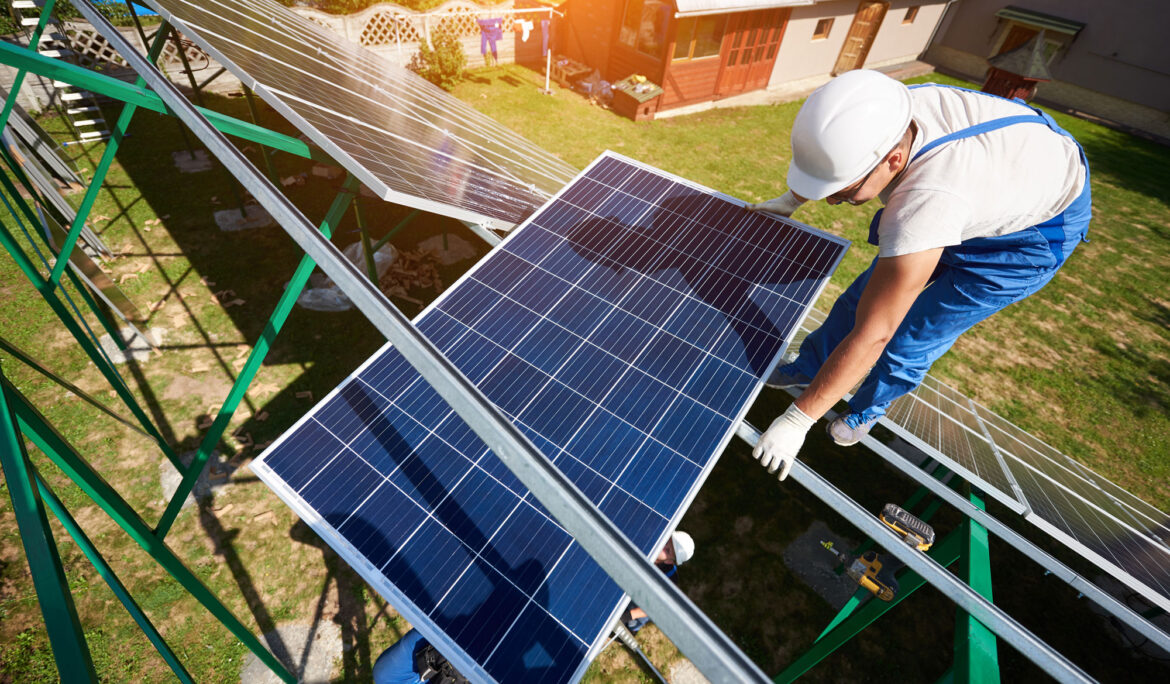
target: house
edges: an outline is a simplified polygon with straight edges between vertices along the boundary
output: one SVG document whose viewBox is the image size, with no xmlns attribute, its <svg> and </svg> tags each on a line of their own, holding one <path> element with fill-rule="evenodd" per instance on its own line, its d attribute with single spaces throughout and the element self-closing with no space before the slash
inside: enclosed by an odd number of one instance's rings
<svg viewBox="0 0 1170 684">
<path fill-rule="evenodd" d="M 613 82 L 638 73 L 664 89 L 658 104 L 658 111 L 722 99 L 763 89 L 801 92 L 816 87 L 838 73 L 862 67 L 872 68 L 913 61 L 925 50 L 948 3 L 943 0 L 608 0 L 567 0 L 559 7 L 564 15 L 558 30 L 558 52 L 599 70 L 603 78 Z"/>
<path fill-rule="evenodd" d="M 1165 47 L 1163 34 L 1170 23 L 1170 5 L 1164 0 L 1131 0 L 1119 3 L 1105 3 L 1094 0 L 1009 0 L 961 0 L 950 9 L 924 59 L 940 69 L 982 83 L 987 76 L 989 59 L 1018 47 L 1043 31 L 1044 50 L 1051 79 L 1037 85 L 1035 100 L 1108 120 L 1170 140 L 1170 51 Z"/>
</svg>

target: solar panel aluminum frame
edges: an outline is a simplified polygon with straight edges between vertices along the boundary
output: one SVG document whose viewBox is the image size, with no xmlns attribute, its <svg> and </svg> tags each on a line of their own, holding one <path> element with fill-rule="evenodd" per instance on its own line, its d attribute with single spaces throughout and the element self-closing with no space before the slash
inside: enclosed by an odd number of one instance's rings
<svg viewBox="0 0 1170 684">
<path fill-rule="evenodd" d="M 287 505 L 320 536 L 381 595 L 417 629 L 465 675 L 491 682 L 491 676 L 466 655 L 458 645 L 443 632 L 430 627 L 430 619 L 396 588 L 339 533 L 267 466 L 266 458 L 315 413 L 315 406 L 291 426 L 252 463 L 251 469 Z M 733 419 L 713 454 L 722 454 L 764 386 L 764 381 L 781 361 L 779 353 L 763 373 Z M 710 459 L 683 500 L 653 547 L 662 548 L 719 460 L 716 456 Z M 572 681 L 577 681 L 607 642 L 605 638 L 629 600 L 626 594 L 611 611 L 602 630 L 595 636 Z M 779 221 L 799 226 L 842 248 L 836 259 L 826 271 L 832 274 L 852 242 L 791 220 L 772 217 Z M 325 405 L 393 345 L 386 343 L 319 402 L 318 406 Z M 666 176 L 664 172 L 614 152 L 607 150 L 579 173 L 574 182 L 584 177 L 598 164 L 607 159 L 617 159 L 638 168 Z M 477 269 L 473 266 L 416 316 L 417 321 L 441 304 L 464 281 L 472 277 Z M 522 228 L 556 202 L 574 183 L 570 183 L 492 249 L 500 249 L 519 235 Z M 670 176 L 671 180 L 738 206 L 747 206 L 744 201 L 677 177 Z M 828 282 L 826 277 L 811 296 L 796 321 L 803 320 L 820 296 Z M 800 328 L 797 322 L 777 349 L 785 349 Z"/>
<path fill-rule="evenodd" d="M 179 31 L 193 40 L 216 61 L 226 68 L 299 130 L 306 132 L 315 144 L 384 200 L 390 202 L 480 225 L 488 229 L 511 231 L 515 224 L 461 207 L 398 191 L 390 187 L 331 140 L 285 102 L 284 98 L 291 97 L 310 107 L 319 106 L 263 84 L 228 57 L 210 41 L 201 36 L 200 32 L 161 4 L 152 0 L 144 0 L 161 16 Z M 497 171 L 477 166 L 481 171 L 490 175 L 502 175 Z M 531 192 L 544 194 L 534 186 L 526 185 Z M 526 184 L 513 178 L 515 185 Z M 391 131 L 384 131 L 388 135 L 396 135 Z"/>
</svg>

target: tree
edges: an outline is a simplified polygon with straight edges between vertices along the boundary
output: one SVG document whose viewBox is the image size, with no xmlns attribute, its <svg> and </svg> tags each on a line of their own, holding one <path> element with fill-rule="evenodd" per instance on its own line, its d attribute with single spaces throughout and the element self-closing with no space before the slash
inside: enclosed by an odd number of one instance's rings
<svg viewBox="0 0 1170 684">
<path fill-rule="evenodd" d="M 454 31 L 444 27 L 431 32 L 431 46 L 425 40 L 419 43 L 419 52 L 412 56 L 408 68 L 434 84 L 446 90 L 451 90 L 463 77 L 466 60 L 462 43 Z"/>
</svg>

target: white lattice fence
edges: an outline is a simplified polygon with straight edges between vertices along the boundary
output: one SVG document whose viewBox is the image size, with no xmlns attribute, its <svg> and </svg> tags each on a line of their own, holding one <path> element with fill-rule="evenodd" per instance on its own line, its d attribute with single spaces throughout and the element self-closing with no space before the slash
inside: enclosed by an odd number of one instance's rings
<svg viewBox="0 0 1170 684">
<path fill-rule="evenodd" d="M 486 10 L 481 6 L 462 0 L 452 0 L 429 12 L 421 13 L 390 3 L 381 3 L 354 14 L 343 16 L 331 15 L 305 8 L 293 8 L 297 13 L 315 22 L 400 64 L 407 63 L 422 41 L 429 41 L 432 34 L 440 30 L 451 30 L 461 39 L 470 66 L 478 64 L 482 61 L 479 19 L 501 18 L 504 36 L 497 44 L 499 61 L 504 63 L 516 61 L 518 23 L 522 18 L 534 22 L 534 28 L 529 37 L 529 41 L 535 41 L 535 49 L 539 50 L 541 37 L 540 20 L 547 17 L 547 12 L 537 12 L 530 10 L 516 10 L 509 2 Z"/>
</svg>

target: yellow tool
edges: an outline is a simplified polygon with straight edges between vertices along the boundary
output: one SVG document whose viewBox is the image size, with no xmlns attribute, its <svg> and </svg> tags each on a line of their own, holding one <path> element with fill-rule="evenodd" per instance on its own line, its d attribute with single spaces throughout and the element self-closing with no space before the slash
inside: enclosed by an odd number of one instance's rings
<svg viewBox="0 0 1170 684">
<path fill-rule="evenodd" d="M 883 564 L 878 553 L 872 550 L 864 552 L 861 556 L 854 558 L 845 553 L 835 551 L 831 541 L 821 541 L 822 546 L 834 554 L 845 567 L 845 572 L 861 586 L 884 601 L 892 601 L 898 590 L 898 583 L 893 575 L 899 564 L 894 567 L 883 568 Z"/>
<path fill-rule="evenodd" d="M 885 505 L 879 517 L 881 521 L 902 536 L 903 540 L 909 545 L 923 551 L 929 550 L 935 539 L 935 532 L 931 526 L 897 505 L 891 503 Z"/>
</svg>

